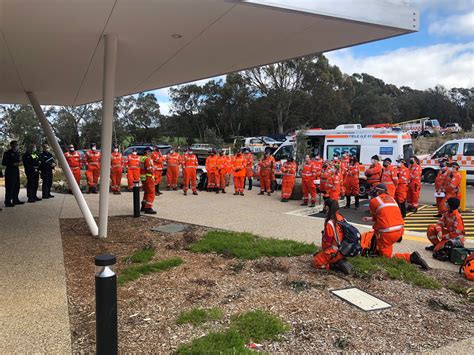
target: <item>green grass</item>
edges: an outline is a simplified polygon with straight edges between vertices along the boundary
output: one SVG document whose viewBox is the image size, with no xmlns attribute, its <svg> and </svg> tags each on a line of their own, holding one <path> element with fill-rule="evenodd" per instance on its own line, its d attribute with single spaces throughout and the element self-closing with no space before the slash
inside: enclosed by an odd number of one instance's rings
<svg viewBox="0 0 474 355">
<path fill-rule="evenodd" d="M 124 284 L 128 282 L 133 281 L 139 278 L 140 276 L 145 275 L 152 273 L 165 271 L 178 266 L 185 262 L 180 258 L 171 258 L 159 262 L 141 265 L 133 266 L 128 267 L 122 270 L 117 280 L 118 284 Z"/>
<path fill-rule="evenodd" d="M 255 353 L 244 346 L 252 341 L 259 342 L 266 340 L 279 340 L 279 336 L 289 330 L 289 326 L 284 323 L 277 317 L 269 313 L 259 310 L 255 310 L 231 318 L 231 325 L 229 330 L 218 332 L 213 332 L 203 337 L 193 340 L 190 344 L 182 346 L 178 348 L 178 353 L 183 354 L 249 354 Z"/>
<path fill-rule="evenodd" d="M 316 247 L 312 244 L 303 243 L 290 240 L 282 240 L 267 238 L 262 238 L 249 233 L 242 233 L 223 231 L 210 231 L 200 240 L 191 246 L 191 251 L 199 253 L 215 253 L 240 259 L 250 260 L 265 256 L 281 257 L 286 256 L 296 256 L 314 253 Z"/>
<path fill-rule="evenodd" d="M 359 256 L 349 260 L 354 267 L 357 276 L 369 276 L 380 271 L 386 274 L 390 279 L 401 280 L 412 285 L 428 289 L 439 289 L 441 286 L 438 281 L 420 272 L 417 267 L 404 261 L 404 260 L 395 258 L 391 259 L 383 257 L 365 257 Z"/>
<path fill-rule="evenodd" d="M 448 289 L 466 298 L 469 302 L 474 303 L 474 288 L 465 287 L 461 285 L 453 283 L 446 285 Z"/>
<path fill-rule="evenodd" d="M 133 263 L 142 263 L 149 262 L 155 255 L 155 250 L 152 248 L 145 248 L 138 251 L 137 251 L 130 256 L 128 256 L 124 258 L 126 262 L 129 261 Z"/>
<path fill-rule="evenodd" d="M 182 311 L 177 320 L 177 324 L 183 324 L 190 323 L 196 326 L 197 325 L 204 323 L 211 320 L 220 320 L 223 316 L 223 311 L 217 308 L 205 309 L 199 308 L 195 308 L 189 311 Z"/>
</svg>

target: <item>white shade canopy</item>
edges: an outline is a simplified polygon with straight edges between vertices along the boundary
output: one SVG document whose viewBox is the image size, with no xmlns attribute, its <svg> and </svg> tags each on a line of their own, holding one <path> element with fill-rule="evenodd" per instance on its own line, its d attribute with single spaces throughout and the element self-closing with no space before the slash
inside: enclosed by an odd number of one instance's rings
<svg viewBox="0 0 474 355">
<path fill-rule="evenodd" d="M 124 0 L 0 0 L 0 103 L 28 103 L 25 91 L 33 91 L 41 104 L 74 105 L 97 101 L 102 98 L 103 34 L 117 35 L 118 43 L 115 95 L 120 96 L 155 89 L 223 74 L 283 60 L 345 47 L 417 31 L 419 15 L 416 9 L 387 0 Z"/>
</svg>

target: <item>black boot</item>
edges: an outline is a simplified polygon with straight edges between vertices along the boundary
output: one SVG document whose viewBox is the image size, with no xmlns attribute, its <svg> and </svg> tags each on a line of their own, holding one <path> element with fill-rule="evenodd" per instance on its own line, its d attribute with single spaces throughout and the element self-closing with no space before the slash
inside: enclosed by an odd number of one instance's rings
<svg viewBox="0 0 474 355">
<path fill-rule="evenodd" d="M 400 207 L 402 216 L 404 219 L 406 216 L 407 211 L 406 210 L 406 203 L 404 202 L 400 204 L 401 208 Z"/>
<path fill-rule="evenodd" d="M 155 196 L 159 196 L 160 192 L 159 194 L 159 185 L 155 185 Z"/>
<path fill-rule="evenodd" d="M 357 210 L 359 207 L 359 196 L 357 196 L 359 195 L 355 196 L 355 209 Z"/>
<path fill-rule="evenodd" d="M 418 252 L 413 252 L 410 256 L 410 263 L 417 265 L 419 265 L 422 269 L 427 270 L 429 270 L 429 267 L 425 260 L 424 260 Z"/>
<path fill-rule="evenodd" d="M 349 195 L 347 196 L 346 197 L 346 204 L 345 208 L 348 209 L 350 208 L 351 200 L 351 196 Z"/>
<path fill-rule="evenodd" d="M 253 179 L 251 178 L 248 179 L 249 185 L 248 190 L 252 190 L 253 183 Z"/>
<path fill-rule="evenodd" d="M 157 214 L 157 212 L 151 208 L 145 208 L 144 211 L 145 214 Z"/>
</svg>

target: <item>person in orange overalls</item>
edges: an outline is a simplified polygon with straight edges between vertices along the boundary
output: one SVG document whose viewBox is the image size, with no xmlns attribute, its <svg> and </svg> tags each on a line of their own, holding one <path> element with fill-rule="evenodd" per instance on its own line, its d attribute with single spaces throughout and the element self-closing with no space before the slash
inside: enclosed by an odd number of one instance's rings
<svg viewBox="0 0 474 355">
<path fill-rule="evenodd" d="M 270 185 L 271 193 L 273 193 L 275 191 L 276 187 L 276 179 L 275 175 L 276 167 L 276 161 L 273 155 L 269 152 L 268 153 L 269 159 L 271 162 L 271 166 Z"/>
<path fill-rule="evenodd" d="M 327 215 L 324 226 L 324 230 L 322 234 L 322 250 L 314 255 L 312 261 L 312 267 L 319 269 L 327 269 L 340 270 L 347 274 L 351 273 L 352 267 L 347 263 L 346 259 L 339 251 L 339 246 L 342 242 L 344 236 L 342 227 L 336 222 L 340 222 L 344 221 L 344 217 L 339 212 L 339 206 L 337 200 L 325 200 L 324 210 L 327 211 Z"/>
<path fill-rule="evenodd" d="M 447 176 L 445 183 L 445 194 L 446 192 L 445 201 L 451 197 L 455 197 L 461 200 L 461 195 L 460 191 L 461 181 L 462 180 L 461 175 L 459 172 L 459 166 L 457 162 L 453 162 L 449 164 Z"/>
<path fill-rule="evenodd" d="M 393 197 L 395 196 L 395 193 L 398 182 L 398 177 L 397 170 L 391 165 L 392 161 L 390 158 L 385 158 L 383 162 L 383 169 L 381 179 L 381 183 L 383 183 L 387 188 L 389 195 Z"/>
<path fill-rule="evenodd" d="M 172 149 L 171 149 L 167 155 L 166 157 L 167 169 L 166 177 L 167 179 L 167 190 L 177 190 L 177 186 L 179 173 L 180 155 Z"/>
<path fill-rule="evenodd" d="M 331 174 L 330 174 L 326 184 L 328 196 L 328 198 L 337 201 L 339 200 L 341 191 L 341 180 L 339 170 L 339 166 L 340 165 L 336 164 L 331 168 Z"/>
<path fill-rule="evenodd" d="M 408 189 L 407 200 L 408 206 L 407 210 L 416 212 L 418 209 L 420 192 L 421 188 L 421 179 L 422 169 L 420 165 L 419 166 L 419 161 L 417 157 L 412 157 L 410 160 L 410 166 L 409 168 L 410 172 L 409 176 Z"/>
<path fill-rule="evenodd" d="M 445 190 L 446 186 L 446 182 L 448 178 L 448 168 L 444 160 L 439 163 L 440 168 L 437 175 L 435 179 L 435 190 L 437 194 L 444 194 L 445 196 L 441 197 L 436 197 L 436 202 L 438 213 L 435 217 L 441 217 L 445 210 L 445 206 L 446 198 L 445 200 L 446 193 Z"/>
<path fill-rule="evenodd" d="M 215 191 L 218 193 L 219 186 L 218 171 L 217 158 L 216 151 L 213 149 L 210 154 L 206 159 L 205 166 L 206 167 L 208 180 L 207 191 Z"/>
<path fill-rule="evenodd" d="M 114 145 L 112 154 L 111 155 L 111 172 L 110 170 L 111 178 L 111 189 L 113 193 L 117 195 L 121 194 L 120 190 L 123 171 L 123 162 L 122 155 L 119 151 L 117 145 Z"/>
<path fill-rule="evenodd" d="M 260 171 L 260 191 L 259 195 L 263 195 L 265 191 L 268 195 L 269 197 L 271 194 L 271 182 L 272 164 L 273 164 L 271 159 L 269 153 L 265 153 L 264 157 L 263 158 L 259 163 Z"/>
<path fill-rule="evenodd" d="M 374 189 L 374 197 L 370 200 L 369 207 L 372 217 L 363 217 L 364 221 L 374 220 L 373 228 L 376 240 L 377 253 L 381 256 L 389 258 L 393 257 L 405 260 L 407 262 L 421 266 L 425 270 L 429 269 L 428 265 L 418 252 L 408 253 L 397 253 L 392 256 L 393 248 L 394 243 L 401 242 L 404 232 L 404 221 L 397 203 L 388 193 L 386 185 L 380 183 Z"/>
<path fill-rule="evenodd" d="M 233 174 L 234 188 L 235 190 L 234 195 L 239 195 L 244 196 L 244 185 L 246 173 L 246 168 L 248 164 L 248 159 L 243 156 L 241 152 L 238 152 L 236 156 L 233 158 L 232 163 Z"/>
<path fill-rule="evenodd" d="M 226 160 L 226 165 L 227 167 L 225 175 L 225 185 L 226 187 L 230 185 L 230 179 L 232 174 L 233 168 L 232 158 L 230 154 L 230 149 L 228 154 L 224 156 Z"/>
<path fill-rule="evenodd" d="M 70 144 L 67 152 L 64 153 L 66 159 L 68 164 L 79 187 L 80 189 L 81 169 L 81 156 L 79 152 L 75 151 L 74 145 Z"/>
<path fill-rule="evenodd" d="M 91 149 L 86 152 L 85 157 L 85 163 L 87 168 L 86 173 L 87 181 L 89 189 L 89 193 L 97 193 L 97 185 L 99 180 L 100 172 L 100 159 L 101 155 L 100 151 L 98 151 L 95 143 L 91 143 Z"/>
<path fill-rule="evenodd" d="M 146 154 L 140 158 L 140 180 L 141 180 L 144 192 L 141 211 L 147 214 L 158 214 L 153 208 L 155 197 L 154 169 L 153 162 L 151 157 L 152 147 L 146 147 L 144 153 Z"/>
<path fill-rule="evenodd" d="M 311 202 L 310 207 L 315 207 L 316 197 L 316 187 L 314 183 L 316 171 L 315 170 L 314 165 L 309 156 L 307 155 L 303 164 L 301 173 L 302 179 L 303 202 L 302 202 L 301 206 L 307 206 L 309 201 L 309 194 L 311 197 Z"/>
<path fill-rule="evenodd" d="M 352 156 L 349 160 L 349 164 L 347 168 L 347 172 L 344 181 L 346 201 L 346 205 L 345 208 L 349 209 L 351 204 L 351 196 L 354 196 L 355 200 L 355 204 L 354 206 L 356 210 L 359 208 L 359 164 L 356 157 Z"/>
<path fill-rule="evenodd" d="M 132 153 L 128 155 L 127 160 L 127 173 L 128 191 L 132 191 L 135 182 L 141 181 L 140 180 L 140 157 L 139 157 L 135 148 L 133 148 Z"/>
<path fill-rule="evenodd" d="M 406 166 L 406 161 L 403 159 L 399 159 L 398 162 L 397 173 L 398 171 L 398 182 L 395 193 L 395 199 L 399 207 L 402 217 L 405 218 L 406 216 L 406 202 L 408 186 L 409 170 Z"/>
<path fill-rule="evenodd" d="M 288 202 L 292 194 L 295 182 L 295 178 L 297 170 L 297 165 L 294 161 L 294 159 L 291 155 L 286 162 L 282 165 L 281 172 L 283 176 L 282 181 L 281 198 L 281 202 Z"/>
<path fill-rule="evenodd" d="M 320 184 L 319 188 L 324 200 L 328 199 L 329 193 L 328 195 L 327 182 L 332 172 L 330 165 L 327 162 L 323 162 L 321 171 L 320 176 Z"/>
<path fill-rule="evenodd" d="M 160 185 L 162 180 L 163 164 L 164 158 L 161 152 L 158 148 L 152 148 L 153 150 L 150 156 L 153 161 L 154 169 L 155 195 L 156 196 L 158 196 L 162 194 L 160 190 Z"/>
<path fill-rule="evenodd" d="M 365 171 L 365 174 L 367 178 L 367 183 L 369 188 L 372 189 L 377 185 L 380 183 L 382 172 L 382 167 L 380 164 L 378 155 L 374 155 L 371 159 L 371 164 L 369 168 Z"/>
<path fill-rule="evenodd" d="M 252 190 L 253 182 L 253 173 L 254 157 L 249 148 L 243 148 L 244 152 L 243 155 L 246 160 L 246 176 L 248 183 L 248 190 Z"/>
<path fill-rule="evenodd" d="M 184 179 L 184 185 L 183 187 L 184 195 L 187 195 L 187 191 L 190 185 L 193 193 L 193 195 L 198 195 L 196 187 L 196 172 L 198 164 L 197 157 L 189 147 L 186 152 L 182 158 L 182 164 Z"/>
<path fill-rule="evenodd" d="M 222 193 L 226 193 L 225 189 L 226 185 L 226 175 L 229 167 L 228 166 L 228 160 L 225 154 L 224 150 L 220 150 L 219 155 L 217 159 L 218 181 L 219 188 L 218 188 L 216 193 L 219 193 L 219 191 L 222 191 Z"/>
<path fill-rule="evenodd" d="M 452 247 L 463 247 L 464 243 L 465 231 L 463 219 L 458 210 L 461 201 L 455 197 L 450 197 L 445 204 L 447 209 L 443 212 L 442 216 L 436 224 L 429 225 L 427 229 L 427 238 L 432 244 L 431 246 L 424 248 L 434 252 L 434 257 L 439 260 L 448 260 L 449 256 L 447 250 L 441 250 L 448 246 Z"/>
</svg>

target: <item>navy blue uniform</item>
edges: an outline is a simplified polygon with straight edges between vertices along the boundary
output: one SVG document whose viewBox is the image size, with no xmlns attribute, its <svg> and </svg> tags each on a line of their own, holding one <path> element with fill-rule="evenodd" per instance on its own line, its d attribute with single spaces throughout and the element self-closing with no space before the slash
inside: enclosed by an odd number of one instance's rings
<svg viewBox="0 0 474 355">
<path fill-rule="evenodd" d="M 40 163 L 39 167 L 42 181 L 42 197 L 48 199 L 46 198 L 55 197 L 51 195 L 51 189 L 53 181 L 53 172 L 55 165 L 55 161 L 52 154 L 48 151 L 44 151 L 40 153 L 39 158 Z"/>
<path fill-rule="evenodd" d="M 40 163 L 38 154 L 35 152 L 27 152 L 22 157 L 24 168 L 27 179 L 27 192 L 28 202 L 34 202 L 40 200 L 37 196 L 37 192 L 39 184 L 39 165 Z"/>
<path fill-rule="evenodd" d="M 12 206 L 15 204 L 21 203 L 18 198 L 20 187 L 20 175 L 19 170 L 20 156 L 18 151 L 14 151 L 13 149 L 10 149 L 6 151 L 5 150 L 2 161 L 2 165 L 6 167 L 5 172 L 5 206 Z"/>
</svg>

